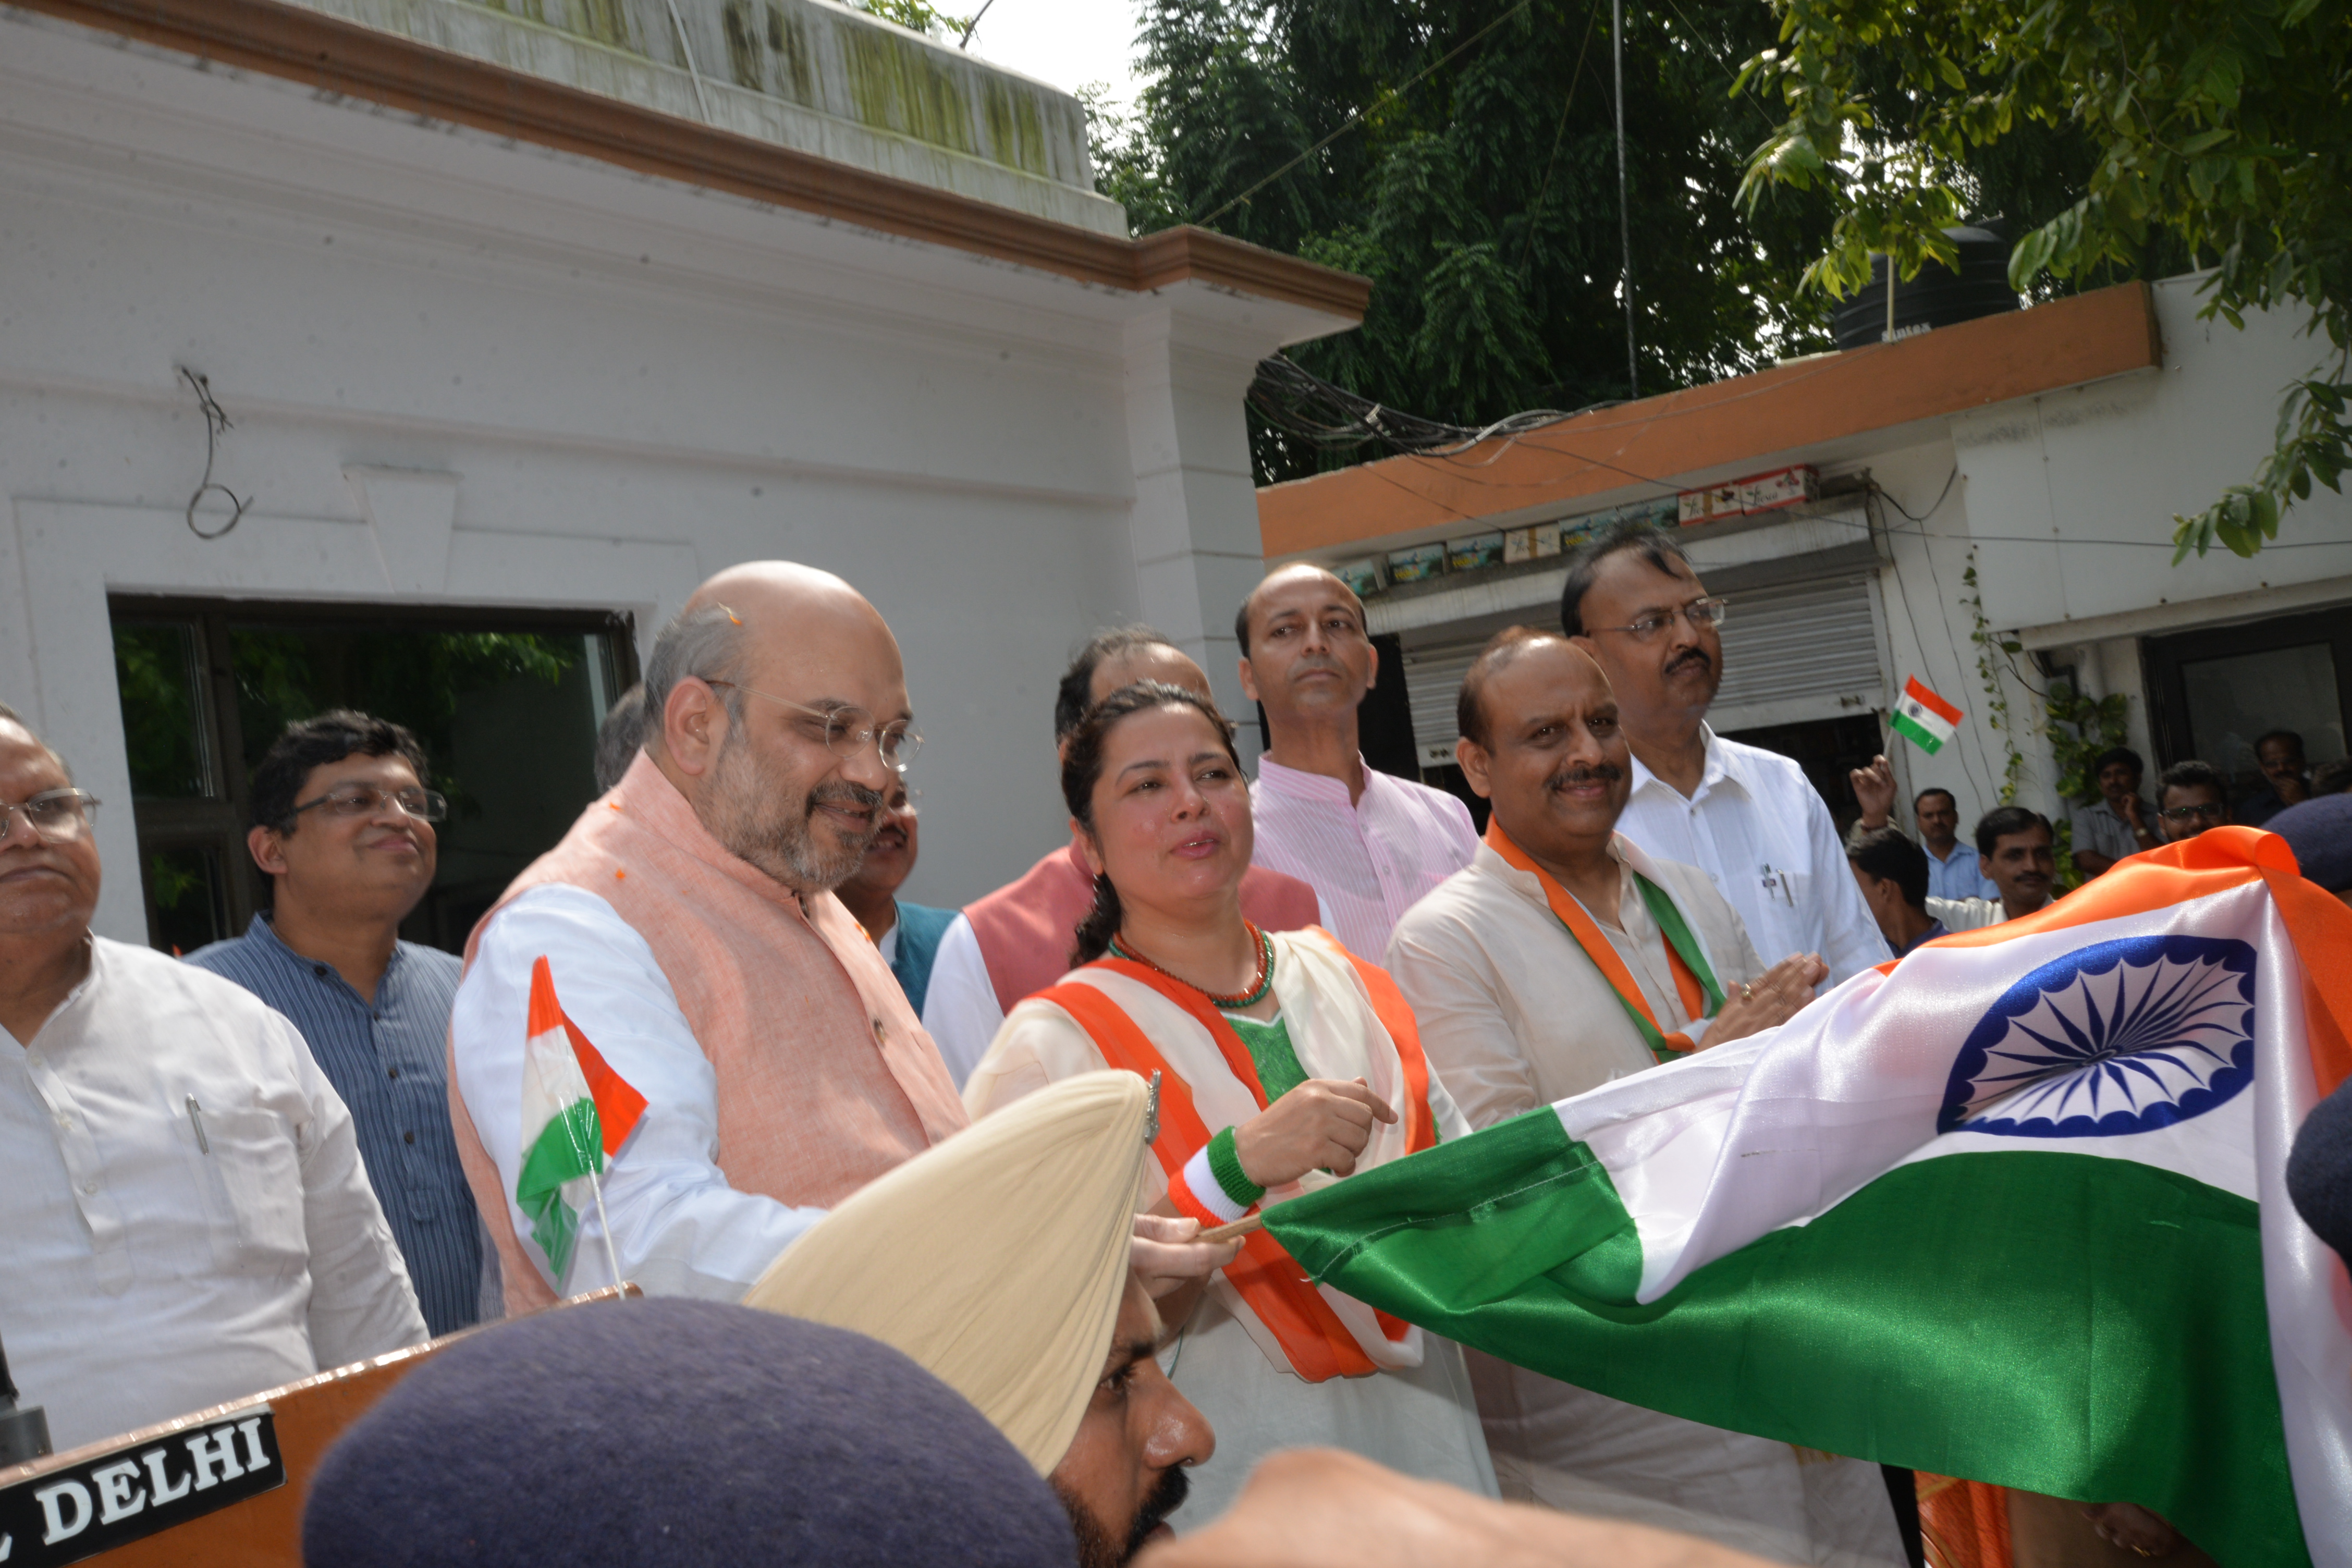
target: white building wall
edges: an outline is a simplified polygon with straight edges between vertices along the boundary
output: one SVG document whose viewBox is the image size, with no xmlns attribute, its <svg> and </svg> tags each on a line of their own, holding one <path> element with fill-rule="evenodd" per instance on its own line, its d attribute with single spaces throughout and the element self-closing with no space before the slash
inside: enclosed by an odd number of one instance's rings
<svg viewBox="0 0 2352 1568">
<path fill-rule="evenodd" d="M 1186 284 L 1146 297 L 1078 285 L 390 114 L 10 14 L 0 21 L 0 695 L 45 730 L 101 799 L 101 849 L 112 874 L 98 923 L 109 935 L 142 936 L 130 798 L 103 601 L 107 592 L 608 607 L 636 615 L 641 648 L 701 577 L 736 560 L 786 556 L 837 571 L 868 593 L 898 634 L 923 733 L 924 853 L 908 897 L 954 906 L 1012 877 L 1064 835 L 1049 719 L 1055 681 L 1071 647 L 1096 626 L 1160 611 L 1139 588 L 1134 541 L 1149 531 L 1170 562 L 1221 556 L 1238 527 L 1255 536 L 1255 496 L 1230 482 L 1241 383 L 1208 378 L 1227 405 L 1187 411 L 1205 462 L 1173 440 L 1145 506 L 1139 431 L 1163 416 L 1132 413 L 1132 323 L 1146 317 L 1182 363 L 1200 341 L 1222 366 L 1343 324 L 1324 315 Z M 204 426 L 177 367 L 199 369 L 233 420 L 213 475 L 253 501 L 235 532 L 210 544 L 190 536 L 181 513 L 205 467 Z M 1240 574 L 1199 570 L 1192 619 L 1213 630 Z"/>
<path fill-rule="evenodd" d="M 1955 416 L 1949 444 L 1871 457 L 1873 472 L 1916 514 L 1934 501 L 1946 472 L 1958 471 L 1951 496 L 1923 528 L 1889 512 L 1888 605 L 1941 609 L 1913 636 L 1892 608 L 1897 665 L 1914 646 L 1923 664 L 1958 685 L 1922 677 L 1969 711 L 1958 741 L 1931 760 L 1903 747 L 1914 788 L 1939 783 L 1960 793 L 1963 820 L 1990 804 L 2007 757 L 2001 737 L 1990 729 L 1962 574 L 1974 563 L 1987 626 L 2026 649 L 2014 662 L 2039 686 L 2032 653 L 2074 668 L 2087 695 L 2127 697 L 2127 743 L 2157 766 L 2138 641 L 2144 634 L 2247 619 L 2352 598 L 2352 501 L 2322 489 L 2287 514 L 2279 541 L 2249 561 L 2221 550 L 2172 565 L 2173 516 L 2200 510 L 2251 474 L 2271 445 L 2279 396 L 2286 381 L 2315 367 L 2323 349 L 2284 316 L 2251 317 L 2244 331 L 2199 320 L 2198 277 L 2155 285 L 2164 368 Z M 2059 807 L 2046 740 L 2023 732 L 2020 801 L 2049 813 Z M 2012 714 L 2036 729 L 2041 718 L 2025 687 L 2004 673 Z"/>
</svg>

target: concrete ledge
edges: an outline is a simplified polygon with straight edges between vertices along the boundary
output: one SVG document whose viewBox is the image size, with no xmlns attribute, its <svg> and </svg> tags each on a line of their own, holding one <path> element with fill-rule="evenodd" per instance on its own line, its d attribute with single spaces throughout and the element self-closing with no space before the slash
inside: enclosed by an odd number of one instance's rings
<svg viewBox="0 0 2352 1568">
<path fill-rule="evenodd" d="M 1092 189 L 1082 110 L 1075 99 L 890 25 L 817 0 L 680 0 L 692 68 L 664 0 L 629 0 L 570 19 L 561 0 L 539 7 L 546 21 L 467 0 L 289 0 L 290 4 L 474 59 L 830 160 L 1108 235 L 1127 236 L 1125 210 Z"/>
<path fill-rule="evenodd" d="M 1370 281 L 1198 228 L 1181 227 L 1135 240 L 1082 228 L 861 169 L 450 52 L 279 0 L 12 0 L 18 7 L 186 54 L 198 60 L 252 71 L 675 181 L 1118 290 L 1149 293 L 1187 282 L 1299 306 L 1352 323 L 1363 316 Z"/>
</svg>

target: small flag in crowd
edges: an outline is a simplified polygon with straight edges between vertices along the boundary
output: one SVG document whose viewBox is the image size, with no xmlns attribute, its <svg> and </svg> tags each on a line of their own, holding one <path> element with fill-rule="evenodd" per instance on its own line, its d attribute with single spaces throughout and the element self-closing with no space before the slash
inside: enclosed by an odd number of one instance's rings
<svg viewBox="0 0 2352 1568">
<path fill-rule="evenodd" d="M 597 1179 L 608 1156 L 617 1153 L 646 1108 L 645 1098 L 617 1074 L 561 1008 L 547 957 L 540 956 L 533 964 L 521 1103 L 521 1167 L 515 1190 L 518 1206 L 531 1219 L 531 1233 L 560 1287 L 568 1270 L 583 1212 L 590 1202 L 602 1203 Z"/>
<path fill-rule="evenodd" d="M 2352 911 L 2298 876 L 2283 838 L 2227 826 L 2142 855 L 2037 914 L 1939 940 L 1846 983 L 1778 1028 L 1654 1068 L 1267 1209 L 1265 1226 L 1317 1282 L 1524 1367 L 1677 1416 L 1830 1452 L 2063 1498 L 2132 1502 L 2155 1510 L 2231 1568 L 2352 1565 L 2352 1331 L 2339 1307 L 2343 1267 L 2296 1215 L 2283 1189 L 2292 1131 L 2352 1067 Z"/>
<path fill-rule="evenodd" d="M 1905 690 L 1891 721 L 1893 729 L 1931 755 L 1953 736 L 1964 711 L 1941 697 L 1914 677 L 1907 679 Z"/>
</svg>

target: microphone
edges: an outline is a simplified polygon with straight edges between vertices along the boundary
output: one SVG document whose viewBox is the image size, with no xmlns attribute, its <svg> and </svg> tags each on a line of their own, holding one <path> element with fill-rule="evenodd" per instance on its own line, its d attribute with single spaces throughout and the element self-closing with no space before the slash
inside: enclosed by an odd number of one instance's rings
<svg viewBox="0 0 2352 1568">
<path fill-rule="evenodd" d="M 18 1465 L 47 1456 L 53 1451 L 43 1406 L 17 1408 L 18 1391 L 8 1373 L 5 1349 L 0 1347 L 0 1466 Z"/>
</svg>

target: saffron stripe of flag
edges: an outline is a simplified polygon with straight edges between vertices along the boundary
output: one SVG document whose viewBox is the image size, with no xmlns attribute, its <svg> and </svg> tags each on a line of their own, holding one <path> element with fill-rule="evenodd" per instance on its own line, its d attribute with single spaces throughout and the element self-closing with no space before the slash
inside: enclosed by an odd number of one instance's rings
<svg viewBox="0 0 2352 1568">
<path fill-rule="evenodd" d="M 1892 728 L 1932 755 L 1955 733 L 1963 711 L 1939 696 L 1914 677 L 1907 679 L 1904 694 L 1890 721 Z"/>
</svg>

